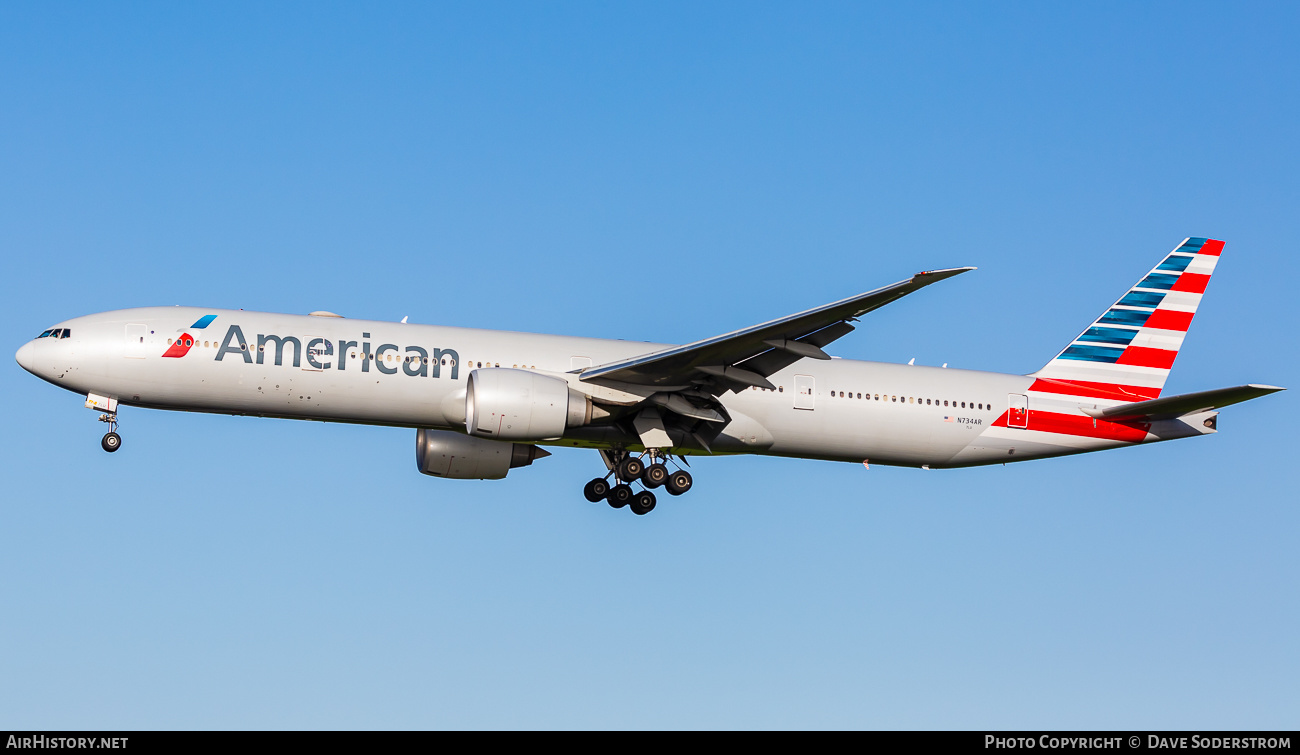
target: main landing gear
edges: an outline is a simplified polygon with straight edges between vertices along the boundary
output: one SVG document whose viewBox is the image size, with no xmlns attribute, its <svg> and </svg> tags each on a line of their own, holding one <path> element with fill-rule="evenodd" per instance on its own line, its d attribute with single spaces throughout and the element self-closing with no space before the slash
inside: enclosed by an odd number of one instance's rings
<svg viewBox="0 0 1300 755">
<path fill-rule="evenodd" d="M 602 452 L 613 467 L 605 477 L 594 479 L 587 483 L 583 491 L 585 498 L 594 504 L 604 500 L 613 508 L 629 507 L 637 516 L 647 514 L 656 507 L 656 497 L 651 490 L 664 487 L 670 495 L 679 496 L 691 489 L 693 482 L 691 475 L 685 469 L 669 470 L 658 451 L 651 450 L 648 455 L 650 463 L 646 464 L 641 457 L 632 456 L 624 452 Z M 639 493 L 634 490 L 631 483 L 639 483 L 644 489 Z M 615 478 L 616 484 L 611 484 L 610 475 Z"/>
<path fill-rule="evenodd" d="M 121 437 L 117 432 L 117 424 L 116 413 L 106 413 L 99 416 L 98 420 L 109 424 L 109 432 L 104 435 L 101 441 L 101 445 L 104 451 L 111 453 L 117 451 L 121 446 L 122 441 Z"/>
</svg>

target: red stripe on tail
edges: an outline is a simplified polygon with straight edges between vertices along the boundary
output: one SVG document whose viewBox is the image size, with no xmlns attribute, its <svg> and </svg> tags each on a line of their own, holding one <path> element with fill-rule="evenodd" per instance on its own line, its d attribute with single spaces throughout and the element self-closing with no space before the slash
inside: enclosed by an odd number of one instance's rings
<svg viewBox="0 0 1300 755">
<path fill-rule="evenodd" d="M 1135 346 L 1128 346 L 1115 364 L 1170 369 L 1177 355 L 1177 351 Z"/>
<path fill-rule="evenodd" d="M 1209 281 L 1210 275 L 1183 272 L 1170 290 L 1176 292 L 1188 292 L 1192 293 L 1203 294 Z"/>
<path fill-rule="evenodd" d="M 1049 379 L 1039 378 L 1030 386 L 1029 391 L 1115 400 L 1130 402 L 1159 398 L 1161 388 L 1154 388 L 1086 381 Z"/>
<path fill-rule="evenodd" d="M 1193 317 L 1193 313 L 1170 310 L 1163 310 L 1157 309 L 1147 320 L 1143 327 L 1185 332 L 1188 330 Z"/>
<path fill-rule="evenodd" d="M 1150 424 L 1145 422 L 1119 423 L 1078 415 L 1064 414 L 1030 409 L 1027 430 L 1134 443 L 1144 441 Z M 992 427 L 1007 427 L 1007 416 L 1005 412 L 999 419 L 993 422 Z"/>
</svg>

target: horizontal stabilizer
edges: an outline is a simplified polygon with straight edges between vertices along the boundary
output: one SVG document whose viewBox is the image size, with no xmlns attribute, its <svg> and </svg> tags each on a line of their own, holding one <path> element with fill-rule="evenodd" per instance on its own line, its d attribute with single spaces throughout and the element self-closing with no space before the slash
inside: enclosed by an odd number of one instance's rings
<svg viewBox="0 0 1300 755">
<path fill-rule="evenodd" d="M 1087 414 L 1096 418 L 1119 422 L 1137 420 L 1153 421 L 1173 418 L 1221 408 L 1286 389 L 1279 387 L 1251 384 L 1124 404 L 1104 409 L 1081 409 Z"/>
</svg>

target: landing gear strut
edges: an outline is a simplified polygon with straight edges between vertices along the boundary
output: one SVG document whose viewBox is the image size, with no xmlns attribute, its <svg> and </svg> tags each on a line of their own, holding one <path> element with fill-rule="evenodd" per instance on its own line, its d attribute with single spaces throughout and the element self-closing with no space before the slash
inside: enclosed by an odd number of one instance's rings
<svg viewBox="0 0 1300 755">
<path fill-rule="evenodd" d="M 116 413 L 106 413 L 99 416 L 98 420 L 109 424 L 109 432 L 104 435 L 101 441 L 101 445 L 104 451 L 112 453 L 117 451 L 121 446 L 122 440 L 120 435 L 116 432 L 117 428 L 117 424 Z"/>
<path fill-rule="evenodd" d="M 692 487 L 693 481 L 688 471 L 681 469 L 670 471 L 664 461 L 672 458 L 657 449 L 649 449 L 647 460 L 620 450 L 601 452 L 610 471 L 603 477 L 590 480 L 583 489 L 583 495 L 589 502 L 598 503 L 604 499 L 612 508 L 629 507 L 636 515 L 645 515 L 656 507 L 656 498 L 652 490 L 664 486 L 672 496 L 682 495 Z M 638 482 L 644 489 L 639 493 L 631 486 Z"/>
</svg>

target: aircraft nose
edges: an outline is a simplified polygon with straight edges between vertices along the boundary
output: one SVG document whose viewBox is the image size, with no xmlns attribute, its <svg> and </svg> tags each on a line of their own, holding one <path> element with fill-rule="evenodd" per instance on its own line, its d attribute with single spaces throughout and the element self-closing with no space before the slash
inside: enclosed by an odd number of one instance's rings
<svg viewBox="0 0 1300 755">
<path fill-rule="evenodd" d="M 16 353 L 15 358 L 19 365 L 29 372 L 35 372 L 35 357 L 34 359 L 35 346 L 34 342 L 29 341 L 21 347 Z"/>
</svg>

